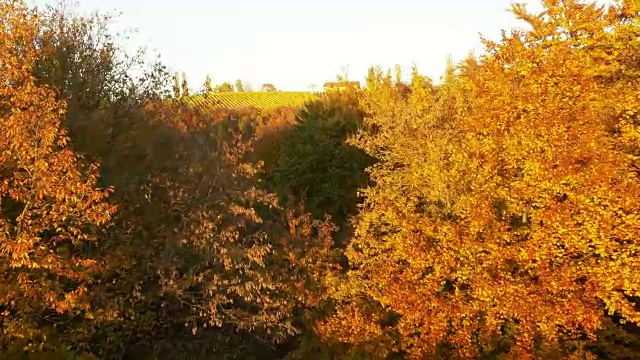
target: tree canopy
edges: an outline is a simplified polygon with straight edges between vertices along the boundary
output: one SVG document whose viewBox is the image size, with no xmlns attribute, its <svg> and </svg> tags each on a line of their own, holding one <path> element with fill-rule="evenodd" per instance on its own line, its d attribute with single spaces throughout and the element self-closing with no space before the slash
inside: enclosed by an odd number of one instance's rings
<svg viewBox="0 0 640 360">
<path fill-rule="evenodd" d="M 638 4 L 629 0 L 607 7 L 575 1 L 545 1 L 541 14 L 528 13 L 522 5 L 513 5 L 512 13 L 529 24 L 533 30 L 506 32 L 498 42 L 483 40 L 488 50 L 479 62 L 469 61 L 450 71 L 436 91 L 416 78 L 407 98 L 398 94 L 390 79 L 374 71 L 370 76 L 366 128 L 351 142 L 380 161 L 369 170 L 374 186 L 363 191 L 365 202 L 356 220 L 355 235 L 346 252 L 351 268 L 336 296 L 344 306 L 324 325 L 326 332 L 345 342 L 366 346 L 367 351 L 380 357 L 397 352 L 414 359 L 437 356 L 469 358 L 505 351 L 515 358 L 568 356 L 566 342 L 577 341 L 577 349 L 584 350 L 579 341 L 594 338 L 609 312 L 637 325 L 640 315 L 635 304 L 639 291 L 640 180 L 637 170 L 639 92 L 637 55 L 640 44 Z"/>
<path fill-rule="evenodd" d="M 266 92 L 273 92 L 277 91 L 276 87 L 272 84 L 270 83 L 266 83 L 261 86 L 261 91 Z"/>
<path fill-rule="evenodd" d="M 640 357 L 640 4 L 634 0 L 604 4 L 575 0 L 544 0 L 538 14 L 517 3 L 510 10 L 527 28 L 503 32 L 497 40 L 481 38 L 486 51 L 457 62 L 450 59 L 439 83 L 413 69 L 410 75 L 370 67 L 363 89 L 342 79 L 323 94 L 279 94 L 311 96 L 305 105 L 262 109 L 237 100 L 278 94 L 238 93 L 190 96 L 185 74 L 172 76 L 160 61 L 149 61 L 143 50 L 132 53 L 110 27 L 113 17 L 98 13 L 83 15 L 64 5 L 32 8 L 23 0 L 0 0 L 0 358 L 5 359 L 373 359 L 627 359 Z M 213 86 L 207 75 L 203 92 L 251 91 L 240 81 Z M 272 84 L 263 84 L 261 91 L 278 91 Z"/>
</svg>

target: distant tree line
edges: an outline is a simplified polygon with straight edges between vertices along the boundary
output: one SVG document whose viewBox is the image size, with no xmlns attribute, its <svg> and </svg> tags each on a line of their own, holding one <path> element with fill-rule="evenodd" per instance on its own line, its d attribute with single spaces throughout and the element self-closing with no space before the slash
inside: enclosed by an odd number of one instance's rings
<svg viewBox="0 0 640 360">
<path fill-rule="evenodd" d="M 201 91 L 199 92 L 204 94 L 214 92 L 249 92 L 253 91 L 253 87 L 250 83 L 237 79 L 234 84 L 228 82 L 224 82 L 213 86 L 211 75 L 207 74 Z M 191 93 L 185 72 L 181 74 L 175 72 L 173 76 L 173 97 L 175 98 L 188 97 Z M 266 83 L 261 86 L 260 91 L 267 92 L 272 92 L 277 91 L 276 87 L 270 83 Z"/>
</svg>

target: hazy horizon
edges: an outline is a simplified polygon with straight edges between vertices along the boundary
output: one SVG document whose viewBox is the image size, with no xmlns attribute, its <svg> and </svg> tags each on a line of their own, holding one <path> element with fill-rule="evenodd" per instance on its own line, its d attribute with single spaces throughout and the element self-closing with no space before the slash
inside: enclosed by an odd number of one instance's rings
<svg viewBox="0 0 640 360">
<path fill-rule="evenodd" d="M 479 33 L 495 40 L 500 34 L 500 30 L 520 25 L 508 10 L 512 0 L 492 0 L 484 1 L 464 0 L 447 2 L 398 0 L 394 1 L 347 1 L 327 0 L 321 3 L 286 0 L 263 2 L 256 0 L 239 0 L 232 2 L 194 0 L 172 1 L 79 0 L 80 12 L 97 10 L 123 13 L 113 25 L 115 30 L 138 29 L 128 42 L 132 48 L 142 45 L 160 54 L 163 62 L 173 71 L 185 72 L 191 89 L 198 90 L 202 87 L 206 74 L 210 74 L 215 84 L 238 79 L 251 83 L 256 90 L 264 83 L 271 83 L 282 91 L 305 91 L 315 84 L 319 90 L 325 81 L 335 81 L 337 75 L 347 69 L 350 80 L 362 80 L 370 66 L 380 65 L 384 68 L 393 68 L 397 63 L 407 70 L 415 63 L 422 72 L 437 81 L 446 66 L 447 56 L 459 61 L 470 52 L 478 53 L 482 50 Z M 531 8 L 539 9 L 539 1 L 529 1 Z M 56 2 L 47 0 L 34 0 L 36 5 Z"/>
</svg>

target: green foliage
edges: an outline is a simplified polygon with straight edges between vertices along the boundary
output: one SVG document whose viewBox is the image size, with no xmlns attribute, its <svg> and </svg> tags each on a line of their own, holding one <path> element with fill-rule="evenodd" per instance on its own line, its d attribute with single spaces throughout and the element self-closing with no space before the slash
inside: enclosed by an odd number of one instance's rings
<svg viewBox="0 0 640 360">
<path fill-rule="evenodd" d="M 178 72 L 175 72 L 173 76 L 173 97 L 177 99 L 178 98 L 180 98 L 181 94 L 180 81 L 180 77 Z"/>
<path fill-rule="evenodd" d="M 298 257 L 287 258 L 298 244 L 308 252 L 300 256 L 313 256 L 314 245 L 289 231 L 287 214 L 272 195 L 260 189 L 254 168 L 242 162 L 247 146 L 240 131 L 243 124 L 232 119 L 216 121 L 210 116 L 198 116 L 188 109 L 159 107 L 140 113 L 138 118 L 128 117 L 129 125 L 121 123 L 116 136 L 108 142 L 114 149 L 102 155 L 104 180 L 116 186 L 114 200 L 120 208 L 113 229 L 104 241 L 105 262 L 104 281 L 100 290 L 105 302 L 92 343 L 103 354 L 142 352 L 179 358 L 185 354 L 209 353 L 221 358 L 233 354 L 245 358 L 256 352 L 262 342 L 282 341 L 297 331 L 292 322 L 291 313 L 299 300 L 294 283 L 308 281 L 305 268 L 294 263 Z M 107 119 L 98 123 L 106 131 L 113 131 L 116 124 Z M 90 135 L 95 148 L 103 148 L 97 132 Z M 309 235 L 323 231 L 320 223 L 310 224 Z M 120 320 L 107 320 L 108 313 L 120 314 Z M 105 335 L 109 341 L 100 340 Z"/>
<path fill-rule="evenodd" d="M 97 13 L 81 17 L 74 14 L 75 9 L 63 4 L 57 7 L 47 6 L 40 11 L 41 25 L 36 42 L 41 52 L 34 69 L 34 74 L 40 83 L 57 90 L 59 99 L 63 99 L 68 105 L 69 112 L 68 117 L 82 116 L 82 112 L 118 104 L 121 113 L 125 113 L 128 109 L 140 106 L 150 99 L 159 99 L 168 96 L 167 87 L 170 77 L 165 66 L 159 61 L 149 61 L 146 53 L 142 49 L 131 53 L 125 51 L 122 37 L 113 35 L 108 27 L 113 18 L 110 14 Z M 180 96 L 178 84 L 179 79 L 177 72 L 174 77 L 174 91 Z M 144 69 L 134 74 L 131 69 Z"/>
<path fill-rule="evenodd" d="M 266 83 L 261 86 L 261 91 L 266 92 L 273 92 L 277 91 L 276 87 L 272 84 L 270 83 Z"/>
<path fill-rule="evenodd" d="M 274 181 L 279 193 L 283 196 L 293 194 L 299 198 L 305 198 L 309 209 L 317 216 L 327 213 L 339 218 L 344 219 L 355 211 L 358 200 L 357 189 L 367 185 L 368 178 L 363 169 L 372 164 L 372 160 L 361 151 L 345 143 L 346 139 L 359 128 L 364 114 L 360 108 L 357 92 L 351 91 L 325 94 L 320 99 L 308 103 L 299 113 L 297 123 L 283 143 L 276 163 Z"/>
<path fill-rule="evenodd" d="M 225 82 L 223 83 L 215 86 L 214 91 L 219 93 L 234 92 L 234 88 L 232 84 L 228 82 Z"/>
<path fill-rule="evenodd" d="M 602 359 L 636 359 L 640 353 L 640 329 L 637 325 L 629 323 L 622 324 L 619 317 L 612 317 L 605 320 L 605 326 L 599 331 L 597 340 L 588 344 L 587 347 L 590 352 Z"/>
<path fill-rule="evenodd" d="M 244 92 L 245 90 L 242 82 L 239 78 L 235 83 L 235 91 L 240 92 Z"/>
<path fill-rule="evenodd" d="M 190 93 L 186 75 L 184 71 L 182 74 L 181 94 L 182 97 L 188 97 Z"/>
<path fill-rule="evenodd" d="M 209 74 L 207 74 L 205 80 L 203 88 L 203 93 L 209 93 L 213 92 L 212 82 L 211 78 Z"/>
</svg>

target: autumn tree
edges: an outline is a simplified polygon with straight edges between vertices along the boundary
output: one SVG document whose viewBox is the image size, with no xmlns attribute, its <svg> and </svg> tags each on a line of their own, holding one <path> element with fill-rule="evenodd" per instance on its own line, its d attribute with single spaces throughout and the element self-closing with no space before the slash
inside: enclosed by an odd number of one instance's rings
<svg viewBox="0 0 640 360">
<path fill-rule="evenodd" d="M 187 80 L 186 74 L 184 71 L 182 74 L 181 92 L 181 96 L 184 97 L 188 97 L 189 95 L 189 88 Z"/>
<path fill-rule="evenodd" d="M 209 74 L 207 74 L 205 80 L 203 88 L 203 92 L 206 94 L 212 92 L 213 92 L 212 80 Z"/>
<path fill-rule="evenodd" d="M 242 82 L 239 78 L 235 83 L 235 91 L 238 92 L 244 92 L 245 90 Z"/>
<path fill-rule="evenodd" d="M 216 86 L 214 91 L 219 92 L 234 92 L 234 88 L 232 84 L 228 82 L 225 82 Z"/>
<path fill-rule="evenodd" d="M 102 233 L 99 245 L 86 247 L 93 255 L 96 270 L 83 272 L 90 280 L 91 288 L 84 293 L 93 306 L 70 320 L 45 313 L 45 325 L 50 320 L 59 328 L 64 328 L 64 337 L 46 336 L 52 341 L 62 342 L 68 348 L 103 359 L 130 357 L 167 357 L 175 359 L 203 356 L 248 358 L 249 354 L 271 352 L 274 342 L 288 340 L 300 331 L 299 317 L 315 304 L 324 291 L 320 278 L 331 265 L 331 234 L 335 229 L 330 222 L 314 220 L 296 204 L 279 203 L 275 195 L 263 189 L 258 174 L 261 168 L 245 162 L 246 154 L 251 150 L 254 139 L 234 117 L 196 111 L 176 102 L 166 102 L 158 94 L 170 82 L 163 68 L 128 55 L 119 41 L 104 31 L 108 17 L 86 17 L 69 10 L 60 12 L 56 10 L 39 12 L 37 67 L 32 71 L 38 83 L 48 84 L 59 99 L 70 99 L 62 122 L 69 131 L 73 149 L 88 159 L 100 159 L 100 183 L 116 188 L 110 200 L 118 209 L 111 226 Z M 92 81 L 84 81 L 82 74 L 95 74 Z M 81 216 L 81 210 L 70 208 L 76 216 Z M 93 214 L 88 207 L 84 216 Z M 136 76 L 127 70 L 136 68 Z M 90 193 L 83 187 L 78 192 Z M 69 185 L 75 184 L 70 176 Z"/>
<path fill-rule="evenodd" d="M 277 91 L 277 90 L 273 84 L 268 83 L 261 85 L 261 91 L 266 92 L 273 92 Z"/>
<path fill-rule="evenodd" d="M 93 110 L 100 107 L 104 108 L 116 102 L 122 113 L 152 98 L 165 98 L 170 95 L 167 91 L 167 84 L 170 78 L 165 67 L 158 61 L 149 61 L 146 53 L 142 49 L 121 54 L 120 43 L 126 40 L 127 31 L 119 35 L 112 35 L 109 23 L 113 18 L 109 13 L 93 13 L 80 19 L 70 15 L 77 11 L 71 2 L 63 2 L 55 6 L 48 5 L 37 8 L 41 19 L 37 37 L 35 41 L 40 54 L 34 67 L 34 74 L 39 84 L 49 86 L 57 92 L 59 99 L 64 99 L 71 113 Z M 177 88 L 175 81 L 179 79 L 177 72 L 174 81 L 174 92 Z M 142 71 L 132 71 L 132 69 L 145 69 Z M 67 113 L 67 117 L 76 115 Z"/>
<path fill-rule="evenodd" d="M 105 261 L 105 278 L 118 280 L 101 284 L 109 302 L 99 318 L 101 326 L 109 324 L 107 315 L 111 312 L 125 316 L 117 322 L 125 331 L 103 333 L 113 341 L 99 343 L 101 354 L 132 354 L 142 350 L 175 358 L 186 358 L 204 353 L 218 357 L 234 355 L 245 359 L 249 353 L 267 344 L 288 339 L 299 331 L 293 317 L 295 308 L 311 307 L 319 296 L 316 292 L 322 285 L 314 274 L 321 274 L 330 264 L 332 224 L 311 219 L 304 212 L 280 204 L 275 195 L 261 189 L 256 168 L 242 161 L 250 145 L 233 119 L 213 121 L 211 115 L 194 113 L 192 109 L 178 105 L 174 107 L 159 103 L 151 105 L 120 132 L 128 135 L 112 140 L 111 145 L 119 150 L 107 154 L 106 180 L 115 184 L 114 202 L 119 205 L 119 214 L 109 235 L 109 252 Z"/>
<path fill-rule="evenodd" d="M 176 99 L 181 97 L 180 77 L 178 72 L 175 72 L 173 76 L 173 95 Z"/>
<path fill-rule="evenodd" d="M 65 332 L 64 323 L 81 322 L 91 307 L 92 280 L 99 266 L 92 254 L 102 228 L 110 222 L 112 207 L 105 201 L 108 191 L 97 187 L 98 171 L 96 164 L 87 165 L 67 145 L 69 138 L 60 125 L 65 112 L 65 103 L 56 100 L 56 95 L 50 88 L 40 85 L 34 76 L 40 54 L 36 39 L 42 26 L 37 14 L 20 1 L 0 1 L 0 66 L 3 70 L 0 79 L 0 245 L 0 312 L 0 354 L 3 358 L 22 357 L 24 352 L 64 352 L 73 342 L 73 334 Z"/>
<path fill-rule="evenodd" d="M 521 4 L 513 7 L 514 14 L 528 24 L 531 30 L 506 32 L 498 42 L 484 40 L 487 50 L 478 63 L 470 60 L 450 72 L 436 92 L 416 79 L 407 100 L 394 95 L 390 82 L 379 76 L 369 81 L 367 129 L 352 141 L 380 161 L 369 170 L 375 186 L 362 190 L 366 201 L 356 221 L 356 234 L 347 251 L 351 269 L 333 295 L 340 306 L 332 318 L 318 326 L 328 337 L 353 345 L 374 359 L 402 353 L 406 358 L 505 356 L 509 358 L 559 358 L 584 352 L 584 339 L 593 339 L 597 330 L 605 324 L 605 313 L 615 314 L 624 321 L 639 324 L 640 316 L 634 299 L 640 292 L 640 214 L 638 165 L 640 92 L 637 55 L 640 48 L 640 5 L 632 0 L 604 6 L 572 0 L 561 1 L 547 0 L 540 14 L 530 14 Z"/>
</svg>

